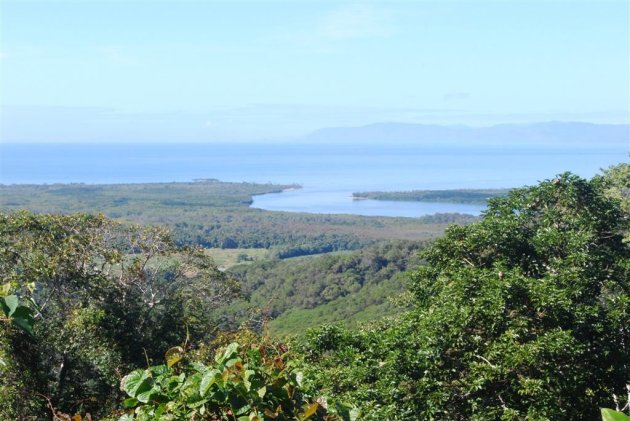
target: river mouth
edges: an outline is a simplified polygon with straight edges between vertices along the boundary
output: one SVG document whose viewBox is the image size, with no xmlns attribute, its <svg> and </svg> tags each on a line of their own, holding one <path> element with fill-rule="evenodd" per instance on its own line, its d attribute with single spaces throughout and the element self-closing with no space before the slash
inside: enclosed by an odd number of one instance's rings
<svg viewBox="0 0 630 421">
<path fill-rule="evenodd" d="M 351 190 L 341 189 L 327 189 L 307 187 L 300 189 L 288 189 L 279 193 L 272 193 L 254 196 L 251 208 L 273 211 L 300 212 L 322 214 L 347 214 L 367 216 L 404 217 L 419 217 L 441 213 L 457 213 L 477 216 L 486 209 L 485 205 L 460 204 L 452 203 L 408 201 L 385 201 L 368 199 L 358 200 L 354 199 Z"/>
</svg>

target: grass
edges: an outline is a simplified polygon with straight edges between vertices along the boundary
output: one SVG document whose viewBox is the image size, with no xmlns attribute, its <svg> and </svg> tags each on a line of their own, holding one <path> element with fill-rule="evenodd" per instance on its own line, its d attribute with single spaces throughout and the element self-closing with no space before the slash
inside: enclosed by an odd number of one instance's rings
<svg viewBox="0 0 630 421">
<path fill-rule="evenodd" d="M 207 255 L 211 257 L 220 270 L 226 270 L 238 264 L 246 264 L 267 259 L 269 255 L 269 250 L 260 248 L 240 248 L 232 249 L 208 248 L 205 251 Z"/>
</svg>

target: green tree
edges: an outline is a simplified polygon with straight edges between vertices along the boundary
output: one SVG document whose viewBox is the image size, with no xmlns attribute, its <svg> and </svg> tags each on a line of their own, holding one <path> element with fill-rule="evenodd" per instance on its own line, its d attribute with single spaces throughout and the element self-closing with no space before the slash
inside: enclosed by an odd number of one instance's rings
<svg viewBox="0 0 630 421">
<path fill-rule="evenodd" d="M 609 196 L 601 179 L 587 181 L 567 173 L 533 187 L 514 190 L 505 198 L 493 199 L 480 222 L 467 226 L 453 226 L 423 254 L 427 264 L 412 274 L 413 310 L 388 323 L 381 323 L 354 333 L 329 328 L 311 332 L 304 349 L 314 368 L 309 374 L 318 378 L 321 386 L 332 396 L 353 400 L 360 405 L 364 419 L 476 419 L 597 420 L 599 407 L 611 407 L 613 393 L 622 393 L 630 376 L 630 250 L 623 237 L 628 228 L 628 215 L 622 211 L 619 200 Z"/>
<path fill-rule="evenodd" d="M 90 411 L 94 415 L 105 413 L 116 405 L 120 393 L 118 386 L 121 374 L 130 368 L 146 364 L 146 359 L 161 359 L 164 351 L 175 343 L 180 343 L 187 335 L 198 341 L 213 333 L 212 310 L 235 295 L 235 288 L 201 251 L 194 249 L 179 249 L 174 246 L 166 230 L 123 226 L 100 216 L 84 215 L 37 215 L 26 212 L 0 214 L 0 274 L 7 294 L 18 294 L 30 307 L 35 323 L 32 335 L 27 335 L 6 323 L 0 324 L 0 356 L 5 364 L 0 366 L 0 419 L 47 419 L 51 408 L 66 413 Z"/>
<path fill-rule="evenodd" d="M 630 215 L 630 164 L 622 163 L 603 170 L 601 175 L 596 176 L 595 180 L 601 184 L 605 190 L 606 195 L 620 201 L 622 210 L 625 215 Z M 625 241 L 630 241 L 630 232 L 629 230 L 625 237 Z"/>
</svg>

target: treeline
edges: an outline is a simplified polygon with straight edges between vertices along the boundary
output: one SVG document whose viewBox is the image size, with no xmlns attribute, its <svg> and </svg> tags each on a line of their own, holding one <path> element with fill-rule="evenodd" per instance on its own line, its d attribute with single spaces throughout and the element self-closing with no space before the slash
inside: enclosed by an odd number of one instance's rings
<svg viewBox="0 0 630 421">
<path fill-rule="evenodd" d="M 284 214 L 278 215 L 262 215 L 245 210 L 237 216 L 238 210 L 231 214 L 222 212 L 209 214 L 206 222 L 197 224 L 186 222 L 177 222 L 173 227 L 173 235 L 177 244 L 184 245 L 189 245 L 193 244 L 208 248 L 236 249 L 241 248 L 257 248 L 274 249 L 274 255 L 279 258 L 284 258 L 342 250 L 355 250 L 372 243 L 378 239 L 367 238 L 359 233 L 338 233 L 317 225 L 308 226 L 298 219 L 290 216 L 284 218 Z"/>
<path fill-rule="evenodd" d="M 453 223 L 466 224 L 477 220 L 474 216 L 462 214 L 438 214 L 416 218 L 375 217 L 352 215 L 332 215 L 268 211 L 246 208 L 220 208 L 201 211 L 195 210 L 174 209 L 173 214 L 163 214 L 158 221 L 150 220 L 144 223 L 163 224 L 171 227 L 175 241 L 181 245 L 198 245 L 209 248 L 263 248 L 270 249 L 280 258 L 284 258 L 344 250 L 356 250 L 380 241 L 396 240 L 425 240 L 437 238 L 443 233 L 447 226 Z"/>
<path fill-rule="evenodd" d="M 301 187 L 295 184 L 285 185 L 264 184 L 243 182 L 239 183 L 221 181 L 213 179 L 207 179 L 190 182 L 105 184 L 64 183 L 41 185 L 0 185 L 0 207 L 7 209 L 29 209 L 35 211 L 44 211 L 54 209 L 58 212 L 70 213 L 74 212 L 97 211 L 115 218 L 146 214 L 150 214 L 151 210 L 172 206 L 179 207 L 224 207 L 247 206 L 251 204 L 253 195 L 281 192 L 285 189 Z"/>
<path fill-rule="evenodd" d="M 389 192 L 384 191 L 358 192 L 353 193 L 353 199 L 366 199 L 392 201 L 409 201 L 434 202 L 486 205 L 489 199 L 500 197 L 505 197 L 508 193 L 510 189 L 455 189 L 451 190 L 420 190 Z"/>
<path fill-rule="evenodd" d="M 66 213 L 79 212 L 100 213 L 126 223 L 169 226 L 177 245 L 197 245 L 209 248 L 271 248 L 277 256 L 283 258 L 341 250 L 355 250 L 382 240 L 399 239 L 420 240 L 438 237 L 450 223 L 468 223 L 476 219 L 470 215 L 442 214 L 419 218 L 396 218 L 278 212 L 273 212 L 248 208 L 252 195 L 279 191 L 294 186 L 245 183 L 228 183 L 209 180 L 189 183 L 160 183 L 105 185 L 59 184 L 41 186 L 33 185 L 18 185 L 0 186 L 0 210 L 26 209 L 39 213 Z"/>
<path fill-rule="evenodd" d="M 459 214 L 438 214 L 417 218 L 370 217 L 351 215 L 330 215 L 265 211 L 253 209 L 221 210 L 206 212 L 204 216 L 191 216 L 189 221 L 177 222 L 173 225 L 173 235 L 178 244 L 194 244 L 210 248 L 269 248 L 279 259 L 334 251 L 359 249 L 379 241 L 396 239 L 409 240 L 424 240 L 438 237 L 449 224 L 456 223 L 466 224 L 476 220 L 474 216 Z"/>
</svg>

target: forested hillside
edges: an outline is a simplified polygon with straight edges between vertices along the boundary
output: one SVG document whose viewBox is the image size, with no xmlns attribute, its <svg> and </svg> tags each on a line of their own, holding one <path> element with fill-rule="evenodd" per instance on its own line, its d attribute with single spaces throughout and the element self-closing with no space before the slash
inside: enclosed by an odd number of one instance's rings
<svg viewBox="0 0 630 421">
<path fill-rule="evenodd" d="M 428 419 L 463 420 L 598 420 L 601 407 L 623 407 L 630 374 L 630 213 L 630 165 L 621 164 L 588 181 L 567 172 L 534 186 L 512 190 L 506 198 L 493 198 L 480 221 L 467 225 L 453 225 L 434 243 L 393 242 L 350 253 L 234 266 L 231 273 L 220 272 L 202 249 L 178 247 L 163 227 L 132 227 L 101 216 L 34 214 L 25 211 L 0 214 L 0 270 L 3 283 L 0 294 L 0 419 L 213 420 L 297 419 L 328 420 L 405 420 Z M 337 302 L 338 317 L 357 317 L 353 324 L 319 326 L 286 342 L 246 328 L 228 329 L 223 310 L 245 301 L 277 317 L 278 331 L 296 331 L 297 322 L 324 320 Z M 397 296 L 403 283 L 398 271 L 410 269 L 408 288 L 396 301 L 403 306 L 395 309 L 373 299 L 384 289 Z M 351 305 L 362 300 L 369 308 L 389 309 L 384 318 L 363 325 Z"/>
<path fill-rule="evenodd" d="M 413 309 L 399 317 L 356 331 L 327 326 L 313 331 L 299 347 L 311 375 L 325 394 L 343 402 L 355 402 L 363 419 L 477 419 L 598 420 L 600 407 L 614 406 L 613 395 L 623 398 L 630 376 L 630 247 L 623 237 L 628 234 L 630 167 L 624 164 L 589 182 L 568 173 L 534 187 L 514 190 L 506 199 L 493 199 L 481 222 L 464 227 L 454 226 L 424 254 L 427 264 L 412 274 Z"/>
<path fill-rule="evenodd" d="M 167 348 L 186 340 L 197 343 L 215 338 L 217 322 L 212 316 L 214 310 L 239 295 L 238 285 L 227 278 L 200 249 L 186 249 L 175 247 L 166 229 L 157 227 L 147 228 L 124 226 L 102 217 L 83 214 L 63 215 L 36 215 L 23 211 L 18 213 L 0 214 L 0 271 L 2 276 L 1 305 L 3 311 L 0 326 L 0 419 L 50 419 L 52 407 L 67 411 L 89 412 L 101 418 L 118 406 L 120 373 L 160 360 Z"/>
<path fill-rule="evenodd" d="M 310 257 L 259 262 L 249 265 L 234 266 L 227 273 L 240 283 L 243 292 L 248 298 L 249 305 L 262 310 L 264 317 L 268 318 L 273 331 L 279 333 L 302 333 L 308 328 L 324 323 L 341 323 L 353 325 L 360 321 L 374 320 L 386 314 L 395 314 L 400 311 L 391 301 L 406 289 L 407 277 L 405 271 L 417 267 L 420 263 L 418 253 L 427 243 L 404 241 L 377 244 L 358 251 Z"/>
</svg>

